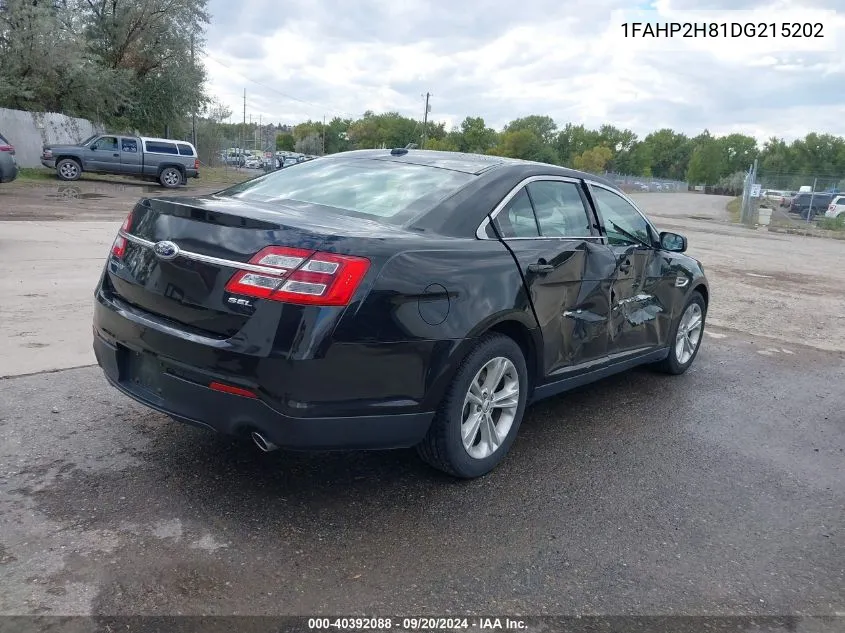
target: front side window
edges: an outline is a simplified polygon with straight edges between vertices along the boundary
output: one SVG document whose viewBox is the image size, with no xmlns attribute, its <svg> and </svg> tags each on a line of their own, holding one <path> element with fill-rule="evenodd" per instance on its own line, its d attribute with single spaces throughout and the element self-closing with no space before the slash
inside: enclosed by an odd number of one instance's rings
<svg viewBox="0 0 845 633">
<path fill-rule="evenodd" d="M 118 147 L 118 141 L 117 137 L 109 136 L 103 136 L 92 145 L 92 149 L 111 151 L 117 151 Z"/>
<path fill-rule="evenodd" d="M 273 172 L 230 188 L 218 194 L 248 200 L 283 203 L 289 206 L 296 206 L 300 203 L 325 206 L 355 214 L 360 214 L 398 223 L 408 220 L 417 213 L 429 210 L 475 178 L 472 174 L 415 164 L 369 159 L 335 159 L 303 162 L 293 167 Z"/>
<path fill-rule="evenodd" d="M 536 215 L 542 237 L 559 237 L 582 238 L 591 235 L 590 224 L 584 203 L 579 193 L 577 184 L 571 182 L 555 181 L 532 181 L 527 187 Z"/>
<path fill-rule="evenodd" d="M 638 211 L 632 205 L 619 195 L 606 189 L 594 186 L 592 190 L 594 198 L 602 217 L 610 245 L 652 245 L 653 241 L 648 223 Z"/>
</svg>

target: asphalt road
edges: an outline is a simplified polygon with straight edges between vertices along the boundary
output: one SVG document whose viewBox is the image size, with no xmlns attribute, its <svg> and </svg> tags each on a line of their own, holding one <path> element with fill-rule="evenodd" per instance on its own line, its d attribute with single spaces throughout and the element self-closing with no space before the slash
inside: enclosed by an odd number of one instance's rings
<svg viewBox="0 0 845 633">
<path fill-rule="evenodd" d="M 845 611 L 845 417 L 845 355 L 715 331 L 707 336 L 694 368 L 679 378 L 637 370 L 531 408 L 511 455 L 490 477 L 459 483 L 424 467 L 410 451 L 343 454 L 267 454 L 172 422 L 131 402 L 108 387 L 95 367 L 0 380 L 0 614 L 394 614 L 398 613 L 649 614 L 832 614 Z"/>
</svg>

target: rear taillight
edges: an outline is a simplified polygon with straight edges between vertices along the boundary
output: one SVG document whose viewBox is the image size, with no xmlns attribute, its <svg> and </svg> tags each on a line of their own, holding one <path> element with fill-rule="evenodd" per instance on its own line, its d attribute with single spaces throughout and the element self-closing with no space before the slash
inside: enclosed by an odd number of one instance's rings
<svg viewBox="0 0 845 633">
<path fill-rule="evenodd" d="M 199 170 L 200 165 L 200 161 L 197 159 L 195 159 L 194 164 L 194 168 L 195 170 Z"/>
<path fill-rule="evenodd" d="M 308 305 L 333 306 L 344 306 L 348 304 L 367 272 L 370 262 L 365 258 L 292 248 L 272 246 L 262 250 L 248 262 L 266 268 L 261 272 L 245 270 L 238 271 L 228 282 L 225 289 L 231 293 L 276 301 Z"/>
<path fill-rule="evenodd" d="M 125 253 L 127 239 L 118 234 L 113 243 L 111 252 L 114 257 L 121 259 Z M 126 218 L 121 226 L 120 231 L 126 232 L 130 231 L 132 215 L 131 212 Z"/>
<path fill-rule="evenodd" d="M 14 154 L 15 152 L 15 147 L 9 144 L 0 144 L 0 152 L 8 152 Z"/>
</svg>

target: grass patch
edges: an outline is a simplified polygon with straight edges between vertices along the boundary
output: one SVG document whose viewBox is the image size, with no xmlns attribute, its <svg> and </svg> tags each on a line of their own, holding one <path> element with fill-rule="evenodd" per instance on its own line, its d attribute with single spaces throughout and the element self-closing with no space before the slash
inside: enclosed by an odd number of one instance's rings
<svg viewBox="0 0 845 633">
<path fill-rule="evenodd" d="M 726 207 L 727 211 L 730 216 L 732 221 L 736 223 L 740 221 L 742 198 L 740 197 L 736 197 L 727 203 Z"/>
<path fill-rule="evenodd" d="M 835 218 L 827 218 L 823 217 L 818 220 L 818 228 L 826 230 L 837 231 L 845 231 L 845 213 Z"/>
<path fill-rule="evenodd" d="M 55 172 L 45 168 L 35 167 L 37 168 L 20 168 L 16 181 L 27 183 L 25 182 L 41 183 L 56 180 L 57 178 Z"/>
</svg>

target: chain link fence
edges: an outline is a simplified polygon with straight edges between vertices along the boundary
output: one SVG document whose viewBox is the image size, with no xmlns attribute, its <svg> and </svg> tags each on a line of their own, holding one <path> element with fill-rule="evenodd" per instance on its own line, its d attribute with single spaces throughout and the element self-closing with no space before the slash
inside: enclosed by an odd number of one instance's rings
<svg viewBox="0 0 845 633">
<path fill-rule="evenodd" d="M 685 192 L 689 190 L 688 183 L 674 180 L 641 176 L 637 176 L 605 171 L 604 177 L 614 182 L 624 191 L 629 193 L 644 192 L 658 192 L 660 193 Z"/>
</svg>

